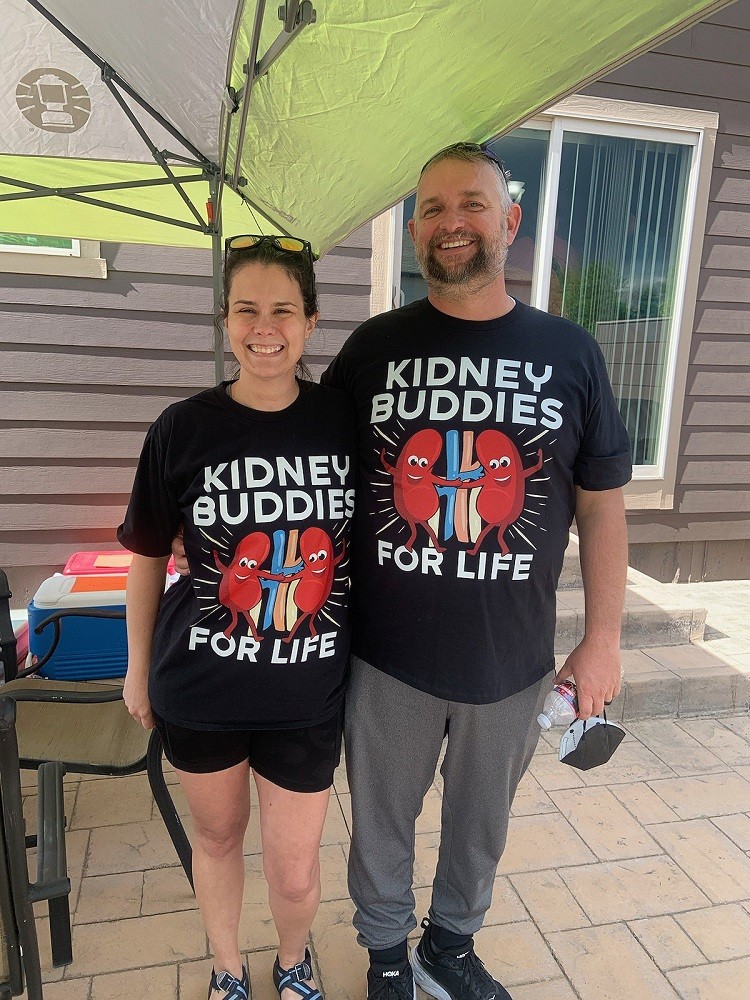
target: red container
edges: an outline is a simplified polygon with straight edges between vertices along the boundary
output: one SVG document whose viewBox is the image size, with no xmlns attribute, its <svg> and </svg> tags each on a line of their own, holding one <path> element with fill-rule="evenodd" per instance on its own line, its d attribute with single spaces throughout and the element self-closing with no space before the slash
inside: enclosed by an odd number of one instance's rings
<svg viewBox="0 0 750 1000">
<path fill-rule="evenodd" d="M 126 574 L 132 561 L 133 553 L 120 548 L 119 550 L 99 550 L 74 552 L 69 558 L 62 572 L 64 576 L 97 575 L 119 575 Z M 170 558 L 167 568 L 169 574 L 174 573 L 174 559 Z"/>
</svg>

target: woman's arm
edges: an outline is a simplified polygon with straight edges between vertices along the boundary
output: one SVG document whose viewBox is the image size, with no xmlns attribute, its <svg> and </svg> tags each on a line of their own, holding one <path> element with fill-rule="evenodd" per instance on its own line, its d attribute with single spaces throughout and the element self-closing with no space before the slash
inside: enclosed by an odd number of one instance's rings
<svg viewBox="0 0 750 1000">
<path fill-rule="evenodd" d="M 126 597 L 126 615 L 128 646 L 128 664 L 123 693 L 125 703 L 131 715 L 147 729 L 152 729 L 154 725 L 148 694 L 148 684 L 153 634 L 160 602 L 164 592 L 167 557 L 152 558 L 135 554 L 128 575 Z"/>
</svg>

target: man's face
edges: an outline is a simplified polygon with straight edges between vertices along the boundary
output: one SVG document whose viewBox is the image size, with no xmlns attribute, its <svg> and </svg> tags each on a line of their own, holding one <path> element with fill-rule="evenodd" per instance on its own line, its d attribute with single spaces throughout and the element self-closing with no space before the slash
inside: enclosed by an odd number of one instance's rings
<svg viewBox="0 0 750 1000">
<path fill-rule="evenodd" d="M 451 286 L 470 284 L 475 278 L 481 283 L 491 280 L 503 270 L 509 246 L 515 237 L 520 221 L 520 207 L 513 205 L 507 208 L 508 196 L 497 168 L 489 162 L 475 162 L 446 158 L 430 167 L 419 181 L 414 218 L 408 222 L 418 261 L 428 285 Z"/>
</svg>

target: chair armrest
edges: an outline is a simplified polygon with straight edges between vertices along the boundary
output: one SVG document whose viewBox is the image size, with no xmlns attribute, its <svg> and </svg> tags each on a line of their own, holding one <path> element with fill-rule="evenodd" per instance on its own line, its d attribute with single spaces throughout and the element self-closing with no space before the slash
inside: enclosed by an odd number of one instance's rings
<svg viewBox="0 0 750 1000">
<path fill-rule="evenodd" d="M 54 653 L 59 643 L 61 636 L 61 627 L 60 622 L 62 618 L 71 617 L 79 617 L 109 619 L 125 619 L 125 611 L 109 611 L 102 609 L 73 608 L 53 612 L 39 623 L 34 630 L 35 634 L 40 635 L 51 623 L 54 628 L 54 634 L 50 648 L 39 660 L 30 667 L 17 672 L 16 677 L 20 679 L 36 673 L 47 663 Z"/>
<path fill-rule="evenodd" d="M 38 770 L 37 841 L 37 865 L 36 882 L 30 886 L 30 896 L 33 902 L 70 893 L 70 880 L 68 876 L 66 855 L 63 777 L 65 772 L 63 765 L 58 762 L 45 762 Z"/>
<path fill-rule="evenodd" d="M 0 569 L 0 660 L 5 681 L 13 680 L 17 675 L 17 643 L 10 616 L 10 606 L 9 602 L 12 595 L 10 590 L 7 576 L 4 570 Z"/>
<path fill-rule="evenodd" d="M 66 682 L 60 682 L 60 688 L 53 688 L 44 686 L 43 682 L 32 681 L 28 684 L 23 684 L 18 680 L 0 687 L 0 695 L 16 702 L 24 701 L 29 702 L 55 702 L 65 704 L 98 704 L 122 700 L 123 692 L 121 687 L 106 687 L 102 686 L 97 689 L 97 685 L 91 683 L 90 690 L 70 690 L 65 688 Z"/>
</svg>

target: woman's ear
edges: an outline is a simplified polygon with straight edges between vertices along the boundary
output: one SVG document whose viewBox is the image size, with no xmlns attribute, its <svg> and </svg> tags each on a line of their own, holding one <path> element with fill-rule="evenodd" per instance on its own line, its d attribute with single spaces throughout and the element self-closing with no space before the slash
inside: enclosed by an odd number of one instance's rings
<svg viewBox="0 0 750 1000">
<path fill-rule="evenodd" d="M 319 317 L 319 313 L 317 312 L 311 316 L 306 318 L 307 322 L 305 333 L 305 340 L 308 340 L 316 326 Z"/>
</svg>

